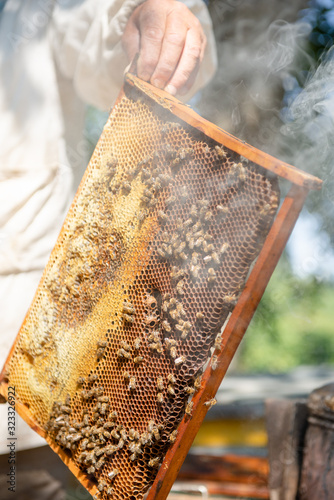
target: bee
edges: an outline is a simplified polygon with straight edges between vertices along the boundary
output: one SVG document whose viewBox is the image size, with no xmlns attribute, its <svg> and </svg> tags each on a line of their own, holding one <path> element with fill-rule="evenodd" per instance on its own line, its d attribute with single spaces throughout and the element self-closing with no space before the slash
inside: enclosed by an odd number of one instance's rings
<svg viewBox="0 0 334 500">
<path fill-rule="evenodd" d="M 176 366 L 180 366 L 181 365 L 186 361 L 186 357 L 182 355 L 180 356 L 179 357 L 174 360 L 176 361 L 174 361 Z"/>
<path fill-rule="evenodd" d="M 116 411 L 114 409 L 114 412 L 113 410 L 109 416 L 110 419 L 117 419 L 118 415 Z"/>
<path fill-rule="evenodd" d="M 122 348 L 118 350 L 117 353 L 118 358 L 122 358 L 131 359 L 131 354 L 127 351 L 124 349 Z"/>
<path fill-rule="evenodd" d="M 201 385 L 202 377 L 202 375 L 201 375 L 197 376 L 197 377 L 194 382 L 194 385 L 195 389 L 198 389 L 196 390 L 200 389 Z"/>
<path fill-rule="evenodd" d="M 165 319 L 162 323 L 162 326 L 165 331 L 170 332 L 171 332 L 171 327 L 168 321 L 166 320 Z"/>
<path fill-rule="evenodd" d="M 144 358 L 142 356 L 138 356 L 136 357 L 135 357 L 133 361 L 135 364 L 139 364 L 142 363 L 142 362 Z"/>
<path fill-rule="evenodd" d="M 103 453 L 104 455 L 105 449 L 106 448 L 95 447 L 94 450 L 95 456 L 98 457 L 102 455 Z"/>
<path fill-rule="evenodd" d="M 199 248 L 204 243 L 204 239 L 203 237 L 199 237 L 195 242 L 194 245 L 195 248 Z"/>
<path fill-rule="evenodd" d="M 153 459 L 151 459 L 149 460 L 148 465 L 149 467 L 154 468 L 158 466 L 160 461 L 160 459 L 161 458 L 157 457 Z"/>
<path fill-rule="evenodd" d="M 168 219 L 168 217 L 166 213 L 161 210 L 158 211 L 158 216 L 159 220 L 163 223 L 166 223 Z"/>
<path fill-rule="evenodd" d="M 125 301 L 123 304 L 123 312 L 130 315 L 135 314 L 135 309 L 131 303 Z"/>
<path fill-rule="evenodd" d="M 141 337 L 137 337 L 136 339 L 135 337 L 134 343 L 133 345 L 135 350 L 139 350 L 141 343 Z"/>
<path fill-rule="evenodd" d="M 104 423 L 103 426 L 104 429 L 110 429 L 114 427 L 115 425 L 115 423 L 113 422 L 108 422 L 108 421 Z"/>
<path fill-rule="evenodd" d="M 130 391 L 132 391 L 136 389 L 136 378 L 132 376 L 133 377 L 130 377 L 129 383 L 128 387 Z"/>
<path fill-rule="evenodd" d="M 192 387 L 187 386 L 186 388 L 185 386 L 185 390 L 186 394 L 191 395 L 195 392 L 195 389 Z"/>
<path fill-rule="evenodd" d="M 169 383 L 174 385 L 176 383 L 176 379 L 174 375 L 173 374 L 169 374 L 167 377 L 167 379 Z"/>
<path fill-rule="evenodd" d="M 184 321 L 183 325 L 183 329 L 187 331 L 188 331 L 192 328 L 192 324 L 188 321 Z"/>
<path fill-rule="evenodd" d="M 63 405 L 61 406 L 60 407 L 60 411 L 64 413 L 70 414 L 72 413 L 72 409 L 69 406 Z"/>
<path fill-rule="evenodd" d="M 163 351 L 161 342 L 159 341 L 160 342 L 151 343 L 149 346 L 151 350 L 156 350 L 157 352 L 157 353 L 161 354 Z"/>
<path fill-rule="evenodd" d="M 98 341 L 97 344 L 98 347 L 105 348 L 107 347 L 107 341 Z"/>
<path fill-rule="evenodd" d="M 191 264 L 195 266 L 199 264 L 199 254 L 196 252 L 194 252 L 192 253 Z"/>
<path fill-rule="evenodd" d="M 163 377 L 162 379 L 162 377 L 158 377 L 157 380 L 157 387 L 158 391 L 163 391 L 164 387 Z"/>
<path fill-rule="evenodd" d="M 75 443 L 76 443 L 82 439 L 82 435 L 79 433 L 78 433 L 74 435 L 73 436 L 72 442 Z"/>
<path fill-rule="evenodd" d="M 212 252 L 211 256 L 214 263 L 214 264 L 219 265 L 220 263 L 220 261 L 219 256 L 217 252 Z"/>
<path fill-rule="evenodd" d="M 211 367 L 211 368 L 213 371 L 216 370 L 216 369 L 218 365 L 218 358 L 216 355 L 212 356 Z"/>
<path fill-rule="evenodd" d="M 180 270 L 175 266 L 173 266 L 170 274 L 171 278 L 175 280 L 179 279 L 184 277 L 185 273 L 185 271 L 181 269 Z M 184 245 L 180 251 L 180 253 L 183 249 L 185 245 L 184 243 Z"/>
<path fill-rule="evenodd" d="M 176 288 L 178 294 L 183 295 L 184 293 L 183 286 L 184 288 L 184 281 L 182 280 L 177 283 Z"/>
<path fill-rule="evenodd" d="M 104 403 L 108 403 L 109 401 L 109 397 L 107 396 L 100 396 L 97 398 L 98 402 Z"/>
<path fill-rule="evenodd" d="M 172 205 L 176 202 L 176 197 L 173 195 L 172 195 L 168 197 L 165 202 L 167 207 L 171 206 Z"/>
<path fill-rule="evenodd" d="M 148 423 L 148 428 L 147 426 L 148 432 L 152 433 L 154 428 L 156 427 L 156 424 L 154 420 L 150 420 Z"/>
<path fill-rule="evenodd" d="M 237 300 L 237 299 L 236 295 L 225 295 L 223 299 L 223 300 L 225 303 L 235 305 L 235 304 Z"/>
<path fill-rule="evenodd" d="M 119 473 L 118 469 L 113 469 L 112 471 L 108 473 L 108 477 L 110 480 L 114 479 L 117 474 Z"/>
<path fill-rule="evenodd" d="M 159 431 L 157 427 L 154 427 L 152 431 L 153 434 L 156 441 L 159 441 L 161 439 Z"/>
<path fill-rule="evenodd" d="M 227 216 L 225 215 L 229 212 L 229 208 L 225 206 L 219 205 L 217 205 L 217 208 L 216 206 L 219 216 Z"/>
<path fill-rule="evenodd" d="M 89 442 L 89 438 L 88 440 L 89 434 L 87 438 L 86 436 L 83 440 L 82 438 L 79 444 L 81 450 L 82 449 L 83 451 L 86 450 L 87 446 Z M 85 436 L 86 434 L 84 434 L 83 432 L 81 437 Z"/>
<path fill-rule="evenodd" d="M 85 460 L 87 453 L 85 450 L 84 452 L 79 455 L 78 458 L 78 462 L 81 463 Z"/>
<path fill-rule="evenodd" d="M 103 415 L 105 415 L 107 411 L 108 405 L 107 403 L 102 403 L 100 410 L 100 414 Z"/>
<path fill-rule="evenodd" d="M 173 310 L 171 310 L 169 314 L 170 316 L 174 321 L 178 319 L 179 315 L 177 310 L 175 309 Z"/>
<path fill-rule="evenodd" d="M 157 252 L 160 257 L 162 258 L 166 258 L 166 254 L 165 253 L 161 248 L 157 248 Z"/>
<path fill-rule="evenodd" d="M 129 443 L 128 448 L 130 452 L 134 452 L 136 449 L 136 443 L 133 441 Z"/>
<path fill-rule="evenodd" d="M 172 179 L 170 175 L 166 174 L 159 174 L 157 179 L 158 179 L 162 186 L 167 186 Z"/>
<path fill-rule="evenodd" d="M 124 447 L 125 441 L 123 438 L 121 438 L 118 443 L 117 447 L 118 449 L 122 449 Z"/>
<path fill-rule="evenodd" d="M 124 190 L 125 192 L 126 193 L 130 193 L 131 189 L 131 185 L 128 181 L 124 181 L 122 185 L 123 192 Z"/>
<path fill-rule="evenodd" d="M 141 171 L 141 178 L 144 180 L 149 179 L 151 176 L 150 170 L 147 169 L 142 166 L 149 162 L 147 162 L 144 160 L 138 163 L 138 165 L 139 167 L 143 167 Z"/>
<path fill-rule="evenodd" d="M 158 404 L 162 404 L 164 401 L 164 397 L 162 393 L 158 393 L 157 396 L 157 402 Z"/>
<path fill-rule="evenodd" d="M 173 386 L 172 385 L 168 385 L 167 390 L 167 391 L 169 395 L 173 396 L 175 395 L 175 391 Z"/>
<path fill-rule="evenodd" d="M 97 380 L 98 379 L 98 375 L 94 373 L 93 373 L 89 375 L 87 379 L 89 383 L 90 382 L 91 383 Z"/>
<path fill-rule="evenodd" d="M 219 351 L 221 351 L 222 347 L 221 345 L 222 341 L 222 333 L 220 332 L 216 337 L 214 345 L 214 348 Z"/>
<path fill-rule="evenodd" d="M 114 439 L 118 440 L 120 439 L 120 435 L 117 431 L 116 429 L 113 429 L 110 434 L 111 434 L 111 435 Z"/>
<path fill-rule="evenodd" d="M 144 431 L 140 437 L 140 442 L 143 446 L 147 444 L 151 439 L 150 435 L 149 433 Z"/>
<path fill-rule="evenodd" d="M 175 339 L 171 339 L 166 337 L 164 340 L 165 341 L 166 349 L 169 350 L 170 350 L 172 346 L 173 347 L 177 345 L 177 341 Z"/>
<path fill-rule="evenodd" d="M 105 458 L 103 457 L 101 457 L 97 462 L 95 466 L 95 467 L 97 470 L 101 468 L 105 463 Z"/>
<path fill-rule="evenodd" d="M 192 278 L 194 279 L 198 279 L 201 268 L 199 265 L 195 265 L 191 264 L 190 269 L 190 273 Z"/>
<path fill-rule="evenodd" d="M 176 440 L 178 432 L 177 428 L 176 430 L 173 431 L 169 436 L 169 438 L 168 438 L 171 443 L 174 443 Z"/>
<path fill-rule="evenodd" d="M 82 389 L 81 394 L 82 399 L 86 400 L 89 399 L 90 395 L 89 394 L 90 391 L 83 390 Z"/>
<path fill-rule="evenodd" d="M 225 160 L 226 158 L 226 153 L 223 148 L 217 145 L 215 146 L 215 150 L 217 154 L 220 159 Z"/>
<path fill-rule="evenodd" d="M 183 323 L 181 322 L 182 323 L 177 323 L 175 326 L 175 328 L 177 331 L 181 333 L 182 331 L 183 333 Z"/>
<path fill-rule="evenodd" d="M 85 426 L 89 426 L 89 418 L 88 414 L 85 414 L 83 418 L 84 427 Z"/>
<path fill-rule="evenodd" d="M 140 436 L 139 435 L 138 431 L 134 430 L 136 429 L 131 428 L 129 431 L 129 439 L 132 440 L 138 440 Z"/>
<path fill-rule="evenodd" d="M 171 245 L 168 245 L 164 243 L 162 245 L 162 249 L 165 253 L 165 255 L 170 256 L 168 257 L 172 256 L 173 252 L 172 247 Z"/>
<path fill-rule="evenodd" d="M 228 250 L 230 246 L 229 243 L 225 242 L 227 243 L 224 243 L 221 247 L 219 251 L 220 255 L 223 255 Z"/>
<path fill-rule="evenodd" d="M 185 412 L 188 416 L 191 416 L 193 408 L 194 403 L 191 401 L 189 402 L 188 403 L 186 407 Z"/>
<path fill-rule="evenodd" d="M 93 452 L 89 452 L 89 454 L 88 452 L 85 458 L 85 461 L 87 464 L 92 463 L 90 464 L 95 465 L 96 463 L 95 456 Z"/>
<path fill-rule="evenodd" d="M 212 398 L 212 399 L 204 403 L 204 405 L 208 406 L 209 408 L 209 409 L 217 403 L 217 400 L 214 398 Z"/>
<path fill-rule="evenodd" d="M 108 487 L 107 487 L 106 491 L 107 495 L 108 495 L 112 496 L 114 492 L 114 489 L 110 486 Z"/>
<path fill-rule="evenodd" d="M 101 435 L 105 438 L 110 439 L 111 435 L 109 431 L 103 430 L 102 434 Z"/>
<path fill-rule="evenodd" d="M 120 432 L 121 437 L 125 442 L 127 439 L 127 433 L 125 429 L 121 429 Z"/>
<path fill-rule="evenodd" d="M 203 320 L 204 318 L 204 314 L 201 312 L 197 312 L 196 315 L 196 319 L 199 320 Z"/>
<path fill-rule="evenodd" d="M 261 216 L 265 216 L 266 215 L 271 211 L 271 207 L 270 204 L 266 203 L 265 203 L 261 209 L 259 213 Z"/>
<path fill-rule="evenodd" d="M 118 447 L 114 445 L 107 445 L 104 449 L 104 451 L 107 456 L 111 456 L 113 454 L 117 451 Z"/>
<path fill-rule="evenodd" d="M 134 324 L 135 320 L 132 314 L 131 315 L 126 313 L 123 313 L 123 318 L 126 322 Z"/>
<path fill-rule="evenodd" d="M 94 466 L 91 466 L 87 468 L 87 473 L 90 474 L 94 474 L 95 470 L 96 470 Z"/>
<path fill-rule="evenodd" d="M 170 349 L 170 356 L 174 359 L 175 359 L 177 355 L 177 351 L 175 346 L 172 346 Z"/>
<path fill-rule="evenodd" d="M 210 255 L 206 255 L 203 259 L 204 263 L 207 264 L 211 262 L 212 258 L 212 256 Z"/>
<path fill-rule="evenodd" d="M 99 360 L 104 356 L 105 352 L 105 348 L 101 348 L 101 347 L 97 349 L 96 354 L 98 360 Z"/>
<path fill-rule="evenodd" d="M 192 326 L 190 322 L 189 321 L 185 321 L 182 325 L 182 330 L 181 339 L 183 340 L 187 338 L 188 336 L 189 331 L 190 331 Z"/>
<path fill-rule="evenodd" d="M 85 378 L 83 377 L 79 377 L 77 381 L 78 386 L 79 385 L 83 385 L 85 381 Z"/>
<path fill-rule="evenodd" d="M 214 283 L 216 280 L 216 273 L 214 269 L 213 268 L 209 268 L 208 271 L 208 276 L 209 274 L 208 281 L 210 283 Z"/>
</svg>

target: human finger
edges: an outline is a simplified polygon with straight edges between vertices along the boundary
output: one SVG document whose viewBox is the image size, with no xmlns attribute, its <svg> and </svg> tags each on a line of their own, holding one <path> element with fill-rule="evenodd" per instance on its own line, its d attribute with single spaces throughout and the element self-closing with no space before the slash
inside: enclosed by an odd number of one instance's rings
<svg viewBox="0 0 334 500">
<path fill-rule="evenodd" d="M 138 28 L 140 36 L 140 50 L 137 68 L 137 73 L 139 77 L 146 81 L 150 81 L 159 60 L 163 40 L 165 31 L 166 20 L 166 16 L 164 11 L 142 9 L 138 22 Z"/>
<path fill-rule="evenodd" d="M 159 88 L 164 88 L 175 72 L 178 66 L 181 56 L 183 52 L 187 35 L 188 27 L 180 17 L 181 16 L 172 14 L 167 17 L 164 36 L 162 41 L 162 45 L 160 55 L 154 71 L 151 77 L 151 81 L 153 85 Z"/>
<path fill-rule="evenodd" d="M 174 95 L 178 93 L 182 95 L 188 92 L 194 83 L 201 63 L 203 59 L 206 43 L 206 38 L 202 30 L 194 29 L 188 29 L 187 35 L 183 51 L 177 67 L 174 73 L 165 88 L 165 90 Z"/>
</svg>

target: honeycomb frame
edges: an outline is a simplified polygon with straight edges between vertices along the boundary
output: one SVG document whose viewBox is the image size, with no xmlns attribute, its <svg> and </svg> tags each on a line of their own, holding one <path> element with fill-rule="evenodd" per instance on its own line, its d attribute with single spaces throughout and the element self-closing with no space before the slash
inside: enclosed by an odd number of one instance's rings
<svg viewBox="0 0 334 500">
<path fill-rule="evenodd" d="M 108 120 L 64 224 L 31 306 L 5 364 L 1 377 L 1 392 L 6 398 L 8 385 L 17 387 L 17 411 L 53 448 L 87 489 L 98 498 L 141 499 L 151 485 L 150 496 L 166 496 L 160 483 L 171 484 L 171 476 L 162 477 L 165 472 L 175 475 L 176 450 L 182 439 L 189 443 L 209 407 L 214 403 L 214 394 L 243 333 L 239 335 L 226 355 L 228 339 L 236 337 L 229 325 L 245 301 L 250 268 L 261 252 L 279 205 L 277 174 L 293 182 L 305 196 L 297 198 L 303 201 L 309 189 L 319 188 L 320 181 L 242 143 L 201 118 L 189 108 L 167 94 L 128 74 L 121 94 Z M 210 358 L 210 364 L 201 378 L 203 368 Z M 229 317 L 228 322 L 221 337 L 221 328 Z"/>
</svg>

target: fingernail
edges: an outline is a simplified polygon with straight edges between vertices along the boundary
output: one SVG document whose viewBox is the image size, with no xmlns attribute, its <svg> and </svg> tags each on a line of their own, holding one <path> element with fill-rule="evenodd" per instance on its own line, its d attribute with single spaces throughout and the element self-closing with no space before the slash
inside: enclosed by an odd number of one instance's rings
<svg viewBox="0 0 334 500">
<path fill-rule="evenodd" d="M 161 81 L 157 79 L 156 79 L 152 81 L 152 84 L 156 87 L 162 89 L 164 87 L 164 83 Z"/>
<path fill-rule="evenodd" d="M 176 87 L 170 84 L 168 84 L 165 88 L 164 90 L 171 94 L 171 95 L 175 96 L 177 92 L 177 91 Z"/>
</svg>

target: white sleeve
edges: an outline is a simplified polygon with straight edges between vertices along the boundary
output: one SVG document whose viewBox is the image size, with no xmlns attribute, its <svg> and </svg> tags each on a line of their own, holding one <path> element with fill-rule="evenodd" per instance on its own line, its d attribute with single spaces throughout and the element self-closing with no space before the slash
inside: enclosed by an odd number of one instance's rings
<svg viewBox="0 0 334 500">
<path fill-rule="evenodd" d="M 124 72 L 128 61 L 121 44 L 121 38 L 128 20 L 133 10 L 146 0 L 58 0 L 54 9 L 50 29 L 50 40 L 58 68 L 63 76 L 72 80 L 75 90 L 82 100 L 104 110 L 110 109 L 123 83 Z M 184 2 L 200 20 L 208 40 L 205 57 L 195 84 L 191 94 L 207 83 L 212 76 L 216 68 L 216 50 L 210 17 L 203 0 L 185 0 Z M 187 95 L 185 100 L 191 96 Z"/>
</svg>

